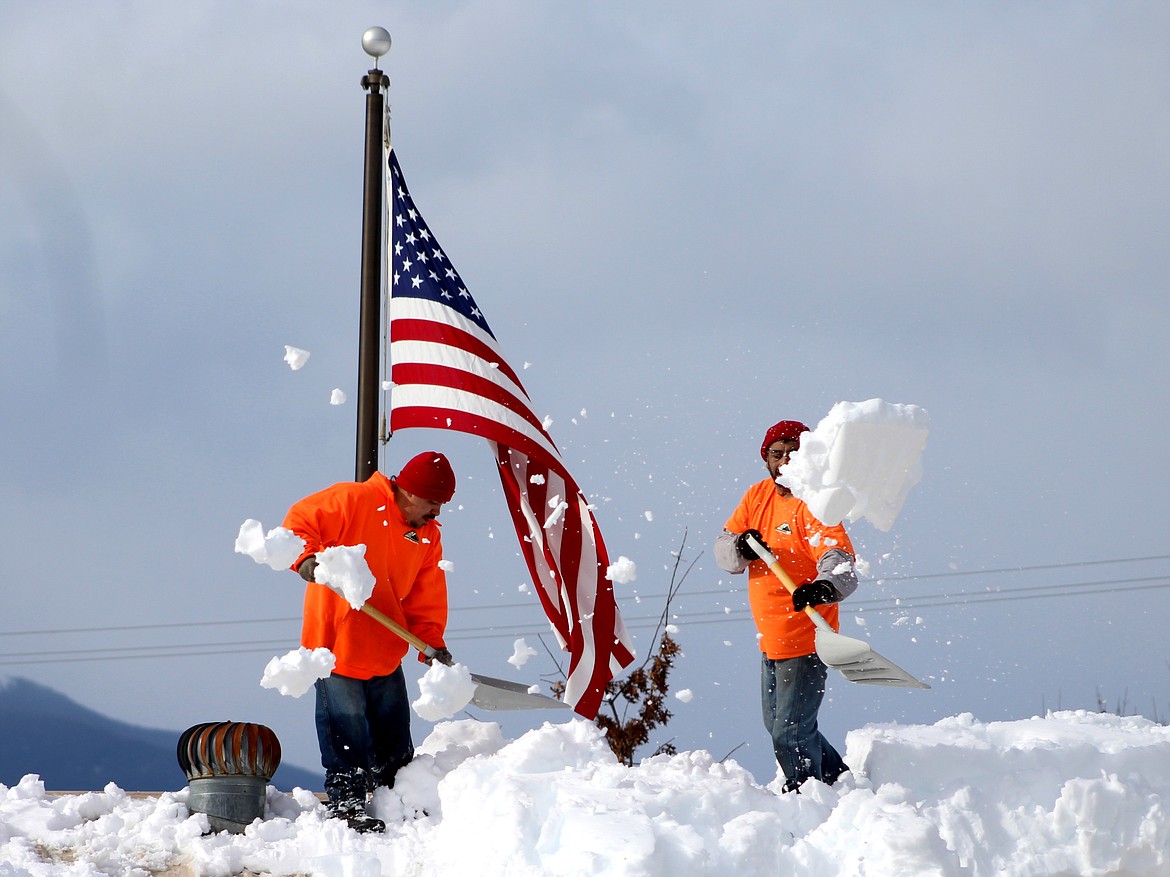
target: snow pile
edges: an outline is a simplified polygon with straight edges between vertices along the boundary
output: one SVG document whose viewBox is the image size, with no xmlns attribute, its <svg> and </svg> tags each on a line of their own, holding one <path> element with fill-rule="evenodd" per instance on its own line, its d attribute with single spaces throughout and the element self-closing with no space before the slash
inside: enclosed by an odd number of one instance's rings
<svg viewBox="0 0 1170 877">
<path fill-rule="evenodd" d="M 812 780 L 797 794 L 780 795 L 778 781 L 762 785 L 731 759 L 721 763 L 703 750 L 649 758 L 631 769 L 618 764 L 595 726 L 579 719 L 544 726 L 506 742 L 496 724 L 468 720 L 438 724 L 392 788 L 378 790 L 369 808 L 388 823 L 384 835 L 358 835 L 328 816 L 318 797 L 303 789 L 287 794 L 269 787 L 266 820 L 254 822 L 243 834 L 204 835 L 208 817 L 187 810 L 187 790 L 134 799 L 110 783 L 103 792 L 52 796 L 32 774 L 10 789 L 0 785 L 0 874 L 24 877 L 126 873 L 329 875 L 437 873 L 452 876 L 605 874 L 609 877 L 709 874 L 826 876 L 851 874 L 1035 877 L 1075 874 L 1162 877 L 1170 872 L 1170 729 L 1141 718 L 1068 711 L 1030 720 L 984 724 L 965 714 L 928 726 L 871 725 L 849 733 L 844 754 L 854 771 L 831 788 Z"/>
<path fill-rule="evenodd" d="M 801 437 L 800 447 L 782 469 L 778 481 L 806 503 L 817 519 L 827 524 L 837 524 L 846 519 L 852 522 L 864 517 L 880 530 L 890 531 L 910 490 L 922 477 L 921 457 L 929 429 L 928 413 L 915 405 L 888 403 L 878 398 L 863 402 L 838 402 L 813 430 Z"/>
</svg>

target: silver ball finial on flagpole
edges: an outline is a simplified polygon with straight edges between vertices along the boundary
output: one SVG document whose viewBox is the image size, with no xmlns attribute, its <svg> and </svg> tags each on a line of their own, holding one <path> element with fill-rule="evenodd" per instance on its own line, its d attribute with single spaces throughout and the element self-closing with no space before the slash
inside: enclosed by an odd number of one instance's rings
<svg viewBox="0 0 1170 877">
<path fill-rule="evenodd" d="M 371 27 L 364 32 L 361 40 L 364 51 L 375 59 L 375 63 L 391 49 L 391 37 L 388 31 L 381 27 Z"/>
</svg>

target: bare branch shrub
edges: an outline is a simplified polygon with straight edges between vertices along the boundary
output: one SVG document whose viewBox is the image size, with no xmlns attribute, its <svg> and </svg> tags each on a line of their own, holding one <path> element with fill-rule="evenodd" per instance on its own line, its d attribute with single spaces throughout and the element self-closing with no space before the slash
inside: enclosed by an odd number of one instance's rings
<svg viewBox="0 0 1170 877">
<path fill-rule="evenodd" d="M 655 629 L 650 648 L 641 664 L 622 678 L 612 680 L 607 684 L 600 709 L 593 722 L 605 732 L 607 742 L 619 761 L 633 767 L 636 750 L 650 742 L 651 731 L 667 725 L 672 715 L 666 704 L 669 691 L 669 675 L 676 657 L 681 654 L 680 646 L 670 634 L 667 621 L 671 603 L 697 560 L 698 555 L 682 570 L 682 560 L 687 534 L 685 529 L 679 550 L 675 554 L 665 605 Z M 677 748 L 669 740 L 658 745 L 651 754 L 676 754 Z M 555 697 L 563 696 L 565 683 L 562 678 L 550 684 Z"/>
</svg>

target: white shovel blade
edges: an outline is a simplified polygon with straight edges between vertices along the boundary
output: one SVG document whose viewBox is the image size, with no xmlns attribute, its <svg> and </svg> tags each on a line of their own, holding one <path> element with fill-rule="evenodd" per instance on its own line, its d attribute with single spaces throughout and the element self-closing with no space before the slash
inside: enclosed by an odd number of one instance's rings
<svg viewBox="0 0 1170 877">
<path fill-rule="evenodd" d="M 910 688 L 927 689 L 931 687 L 920 681 L 875 651 L 866 643 L 818 626 L 815 642 L 816 651 L 825 664 L 841 672 L 847 680 L 858 683 Z"/>
<path fill-rule="evenodd" d="M 486 710 L 506 710 L 553 709 L 568 708 L 568 704 L 546 695 L 530 692 L 527 685 L 471 673 L 471 679 L 476 685 L 472 700 L 475 705 Z"/>
</svg>

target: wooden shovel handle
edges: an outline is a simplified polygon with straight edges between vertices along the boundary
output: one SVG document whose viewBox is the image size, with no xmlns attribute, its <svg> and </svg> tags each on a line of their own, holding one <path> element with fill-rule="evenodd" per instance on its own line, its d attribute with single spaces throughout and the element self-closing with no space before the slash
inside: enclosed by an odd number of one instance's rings
<svg viewBox="0 0 1170 877">
<path fill-rule="evenodd" d="M 767 547 L 753 536 L 747 535 L 747 541 L 749 545 L 791 594 L 795 594 L 797 587 L 789 575 L 783 568 L 775 556 L 771 553 Z M 832 630 L 832 628 L 822 615 L 811 606 L 805 606 L 803 611 L 809 616 L 816 626 Z"/>
<path fill-rule="evenodd" d="M 415 635 L 379 610 L 364 602 L 360 607 L 361 611 L 373 618 L 389 630 L 407 642 L 428 658 L 434 658 L 435 650 Z M 325 582 L 317 582 L 315 578 L 311 580 L 333 591 L 344 599 L 349 600 L 340 590 Z"/>
<path fill-rule="evenodd" d="M 428 645 L 418 637 L 379 610 L 367 603 L 363 603 L 360 610 L 370 616 L 414 647 L 425 656 L 433 658 L 435 654 L 435 649 Z"/>
</svg>

